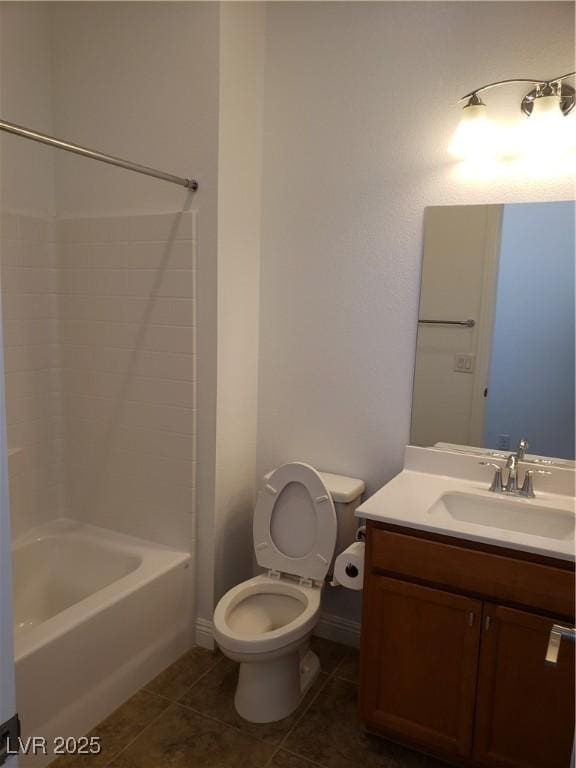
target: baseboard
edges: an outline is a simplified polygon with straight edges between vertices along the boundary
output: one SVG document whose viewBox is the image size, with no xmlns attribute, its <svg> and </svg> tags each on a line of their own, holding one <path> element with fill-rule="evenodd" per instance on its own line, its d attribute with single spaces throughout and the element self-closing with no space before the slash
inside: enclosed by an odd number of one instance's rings
<svg viewBox="0 0 576 768">
<path fill-rule="evenodd" d="M 196 624 L 195 639 L 196 645 L 209 650 L 213 650 L 215 646 L 213 635 L 213 626 L 212 622 L 202 618 L 196 618 Z"/>
<path fill-rule="evenodd" d="M 319 621 L 314 630 L 313 634 L 320 637 L 353 647 L 359 647 L 360 643 L 360 623 L 332 614 L 323 613 Z"/>
<path fill-rule="evenodd" d="M 353 647 L 359 647 L 360 643 L 360 623 L 331 614 L 322 614 L 320 620 L 314 630 L 313 634 L 319 637 Z M 196 622 L 195 639 L 196 645 L 211 650 L 215 647 L 212 622 L 202 618 L 197 618 Z"/>
</svg>

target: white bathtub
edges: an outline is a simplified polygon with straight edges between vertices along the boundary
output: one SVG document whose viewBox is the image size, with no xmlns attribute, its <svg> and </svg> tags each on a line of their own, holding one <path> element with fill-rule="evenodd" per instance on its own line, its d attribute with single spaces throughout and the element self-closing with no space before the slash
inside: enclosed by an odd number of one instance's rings
<svg viewBox="0 0 576 768">
<path fill-rule="evenodd" d="M 69 520 L 57 520 L 29 532 L 15 543 L 13 550 L 15 637 L 17 700 L 24 736 L 43 736 L 51 745 L 56 737 L 83 735 L 188 648 L 192 642 L 192 580 L 189 554 Z M 49 762 L 50 757 L 41 756 L 34 758 L 20 757 L 20 765 L 36 767 Z"/>
</svg>

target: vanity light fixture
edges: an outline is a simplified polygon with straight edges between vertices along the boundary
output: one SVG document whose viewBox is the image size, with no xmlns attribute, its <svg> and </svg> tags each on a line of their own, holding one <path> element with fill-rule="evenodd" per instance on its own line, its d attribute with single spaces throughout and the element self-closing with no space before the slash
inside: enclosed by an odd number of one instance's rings
<svg viewBox="0 0 576 768">
<path fill-rule="evenodd" d="M 502 152 L 504 147 L 496 125 L 489 118 L 487 108 L 479 94 L 490 89 L 510 84 L 529 83 L 532 87 L 522 100 L 520 106 L 522 112 L 528 119 L 523 137 L 514 144 L 522 149 L 534 148 L 535 143 L 544 141 L 556 142 L 562 134 L 562 144 L 574 142 L 574 137 L 569 135 L 569 124 L 564 121 L 576 105 L 575 88 L 564 81 L 575 76 L 576 72 L 571 72 L 549 80 L 511 79 L 486 84 L 461 97 L 458 102 L 465 102 L 460 123 L 449 147 L 449 151 L 453 156 L 464 159 L 473 156 L 477 158 L 494 157 Z"/>
</svg>

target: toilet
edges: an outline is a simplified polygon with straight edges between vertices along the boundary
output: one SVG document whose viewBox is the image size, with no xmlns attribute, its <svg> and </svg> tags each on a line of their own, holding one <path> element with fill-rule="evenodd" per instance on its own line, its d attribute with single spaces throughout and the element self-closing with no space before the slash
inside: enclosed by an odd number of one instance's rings
<svg viewBox="0 0 576 768">
<path fill-rule="evenodd" d="M 257 563 L 267 571 L 234 587 L 221 598 L 214 612 L 214 637 L 224 655 L 240 663 L 235 705 L 238 712 L 244 719 L 257 723 L 273 722 L 289 716 L 298 706 L 320 671 L 319 660 L 310 648 L 310 636 L 319 619 L 323 586 L 335 556 L 354 540 L 357 524 L 353 514 L 366 485 L 361 480 L 317 471 L 306 463 L 294 462 L 285 464 L 265 476 L 254 511 L 253 526 L 254 549 Z"/>
</svg>

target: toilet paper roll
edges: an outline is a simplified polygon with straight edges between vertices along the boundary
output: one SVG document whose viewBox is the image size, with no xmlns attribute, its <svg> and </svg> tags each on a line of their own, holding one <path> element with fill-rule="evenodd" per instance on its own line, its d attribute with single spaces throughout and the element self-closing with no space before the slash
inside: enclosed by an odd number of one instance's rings
<svg viewBox="0 0 576 768">
<path fill-rule="evenodd" d="M 363 586 L 365 543 L 357 541 L 353 543 L 336 558 L 334 569 L 334 579 L 332 583 L 335 586 L 341 585 L 346 588 L 354 590 L 361 590 Z"/>
</svg>

